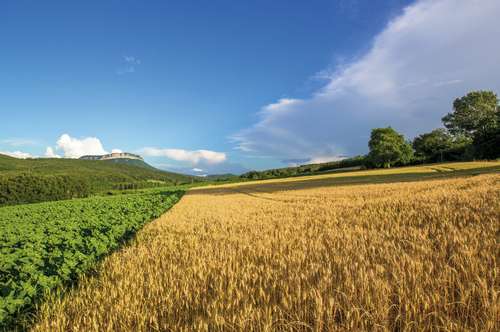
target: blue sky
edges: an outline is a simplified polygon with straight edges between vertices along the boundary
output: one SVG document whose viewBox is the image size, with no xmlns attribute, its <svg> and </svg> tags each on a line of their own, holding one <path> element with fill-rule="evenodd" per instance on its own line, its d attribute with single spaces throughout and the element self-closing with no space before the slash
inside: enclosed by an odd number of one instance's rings
<svg viewBox="0 0 500 332">
<path fill-rule="evenodd" d="M 492 55 L 499 47 L 477 37 L 480 33 L 500 30 L 492 17 L 500 15 L 498 0 L 378 1 L 345 0 L 291 1 L 160 1 L 118 0 L 52 1 L 5 0 L 0 3 L 0 136 L 0 151 L 16 155 L 76 157 L 85 152 L 109 152 L 113 149 L 142 153 L 149 162 L 158 167 L 200 174 L 230 172 L 285 166 L 291 162 L 321 161 L 365 152 L 370 127 L 391 124 L 409 136 L 439 126 L 439 118 L 449 110 L 452 100 L 469 89 L 486 88 L 499 91 L 498 65 Z M 471 42 L 480 50 L 463 49 Z"/>
</svg>

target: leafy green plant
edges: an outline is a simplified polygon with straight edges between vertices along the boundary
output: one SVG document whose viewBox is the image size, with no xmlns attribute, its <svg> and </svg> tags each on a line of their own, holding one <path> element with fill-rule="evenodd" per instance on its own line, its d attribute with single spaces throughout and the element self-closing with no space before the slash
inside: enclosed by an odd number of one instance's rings
<svg viewBox="0 0 500 332">
<path fill-rule="evenodd" d="M 159 190 L 150 190 L 145 193 L 92 198 L 6 207 L 0 208 L 0 328 L 8 327 L 15 323 L 15 318 L 25 311 L 30 310 L 35 302 L 41 299 L 46 291 L 76 279 L 79 275 L 88 270 L 104 255 L 117 248 L 147 222 L 159 216 L 177 202 L 182 195 L 181 191 L 163 192 Z"/>
</svg>

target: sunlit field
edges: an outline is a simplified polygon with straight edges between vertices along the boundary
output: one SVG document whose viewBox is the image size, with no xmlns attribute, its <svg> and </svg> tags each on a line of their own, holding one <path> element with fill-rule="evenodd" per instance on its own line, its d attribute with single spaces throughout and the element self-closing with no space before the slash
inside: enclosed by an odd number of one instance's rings
<svg viewBox="0 0 500 332">
<path fill-rule="evenodd" d="M 280 180 L 191 190 L 167 213 L 144 228 L 131 245 L 105 259 L 96 275 L 83 278 L 77 287 L 61 296 L 54 293 L 40 309 L 34 331 L 374 331 L 468 330 L 481 331 L 496 331 L 500 329 L 500 282 L 498 266 L 498 241 L 500 213 L 500 174 L 477 171 L 461 176 L 413 181 L 408 177 L 391 181 L 375 177 L 360 185 L 356 180 L 333 183 L 332 178 L 362 178 L 359 172 Z M 476 164 L 466 163 L 374 171 L 367 175 L 433 174 L 451 173 L 453 169 L 478 168 Z M 493 168 L 498 162 L 482 165 Z"/>
<path fill-rule="evenodd" d="M 339 184 L 371 183 L 386 182 L 414 181 L 420 179 L 433 179 L 453 176 L 470 175 L 488 173 L 492 171 L 500 171 L 500 161 L 476 161 L 472 162 L 457 162 L 414 166 L 351 171 L 343 172 L 336 170 L 330 173 L 315 175 L 283 178 L 279 179 L 257 180 L 240 183 L 225 184 L 224 187 L 241 187 L 242 185 L 279 184 L 281 186 L 291 182 L 290 189 L 296 189 L 297 186 L 302 187 L 299 183 L 304 183 L 307 187 L 314 186 L 321 186 Z"/>
</svg>

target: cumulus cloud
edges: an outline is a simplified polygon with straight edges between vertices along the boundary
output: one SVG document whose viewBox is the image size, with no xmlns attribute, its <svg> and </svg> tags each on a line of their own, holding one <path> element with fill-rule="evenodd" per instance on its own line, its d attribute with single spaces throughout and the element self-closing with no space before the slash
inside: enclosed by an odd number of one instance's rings
<svg viewBox="0 0 500 332">
<path fill-rule="evenodd" d="M 63 152 L 64 157 L 69 158 L 78 158 L 84 155 L 100 155 L 109 153 L 103 148 L 100 140 L 95 137 L 89 137 L 78 139 L 79 138 L 74 138 L 67 134 L 63 134 L 58 140 L 56 149 Z"/>
<path fill-rule="evenodd" d="M 197 168 L 193 168 L 192 171 L 196 172 L 200 173 L 198 172 L 203 172 L 203 169 Z"/>
<path fill-rule="evenodd" d="M 328 75 L 327 84 L 306 99 L 282 99 L 265 107 L 259 112 L 260 120 L 255 124 L 231 136 L 240 150 L 254 154 L 276 157 L 282 159 L 306 159 L 310 161 L 332 159 L 344 154 L 351 155 L 365 153 L 371 128 L 390 125 L 403 132 L 410 138 L 417 134 L 441 126 L 440 118 L 451 110 L 452 101 L 471 90 L 488 89 L 500 92 L 500 63 L 497 58 L 500 53 L 500 44 L 493 41 L 491 36 L 499 35 L 498 13 L 500 13 L 500 0 L 421 0 L 403 10 L 402 14 L 390 21 L 382 32 L 374 37 L 371 49 L 361 57 L 346 64 L 332 72 L 322 71 L 322 77 Z"/>
<path fill-rule="evenodd" d="M 0 155 L 1 154 L 16 158 L 21 159 L 34 158 L 32 157 L 34 156 L 29 153 L 24 152 L 20 151 L 0 151 Z"/>
<path fill-rule="evenodd" d="M 61 156 L 60 156 L 55 153 L 53 148 L 51 147 L 47 147 L 45 152 L 44 157 L 49 158 L 61 158 Z"/>
<path fill-rule="evenodd" d="M 222 163 L 222 162 L 226 161 L 226 154 L 222 152 L 218 152 L 207 150 L 194 150 L 194 151 L 179 149 L 163 149 L 151 147 L 148 147 L 141 150 L 141 153 L 146 156 L 153 157 L 165 157 L 177 161 L 188 162 L 194 166 L 203 163 L 209 164 L 209 165 Z"/>
</svg>

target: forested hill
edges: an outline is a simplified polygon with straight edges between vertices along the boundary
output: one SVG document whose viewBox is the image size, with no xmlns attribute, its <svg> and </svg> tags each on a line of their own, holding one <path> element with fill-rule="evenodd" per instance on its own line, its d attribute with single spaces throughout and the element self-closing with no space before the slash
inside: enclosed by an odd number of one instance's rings
<svg viewBox="0 0 500 332">
<path fill-rule="evenodd" d="M 173 185 L 202 181 L 202 179 L 196 177 L 158 170 L 144 162 L 136 160 L 120 160 L 100 161 L 69 159 L 18 159 L 0 154 L 0 205 L 26 203 L 82 197 L 97 193 L 115 189 L 131 189 Z"/>
</svg>

